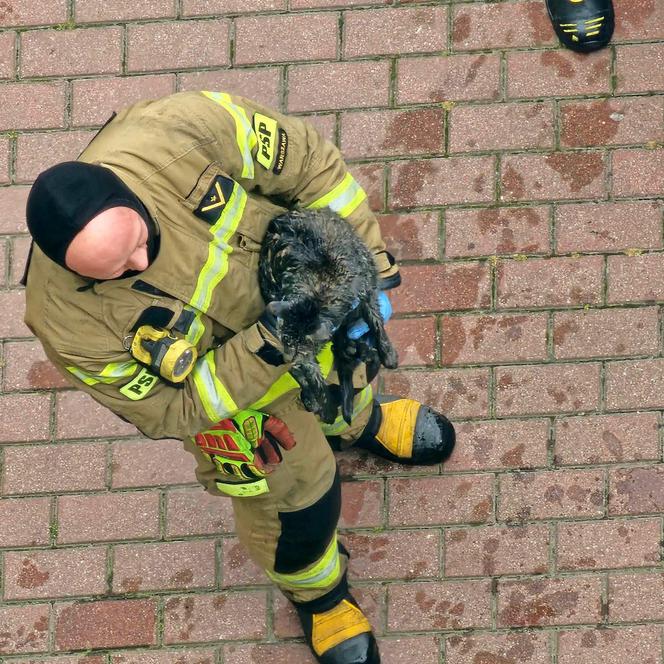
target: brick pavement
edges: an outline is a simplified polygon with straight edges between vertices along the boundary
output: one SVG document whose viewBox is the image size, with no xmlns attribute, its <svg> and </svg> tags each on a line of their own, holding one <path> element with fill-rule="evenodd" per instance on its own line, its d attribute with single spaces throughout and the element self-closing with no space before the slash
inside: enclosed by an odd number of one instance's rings
<svg viewBox="0 0 664 664">
<path fill-rule="evenodd" d="M 28 249 L 23 213 L 27 187 L 41 169 L 74 156 L 113 109 L 143 97 L 201 88 L 235 91 L 309 118 L 347 154 L 403 267 L 404 286 L 393 295 L 397 315 L 389 328 L 401 352 L 402 368 L 383 377 L 385 388 L 422 398 L 453 416 L 460 436 L 456 454 L 443 468 L 405 468 L 352 452 L 339 458 L 344 477 L 343 537 L 352 547 L 351 577 L 381 639 L 385 663 L 516 664 L 662 663 L 664 618 L 662 413 L 664 409 L 663 324 L 664 5 L 656 0 L 616 0 L 618 24 L 612 47 L 584 58 L 558 48 L 541 0 L 488 2 L 392 0 L 65 0 L 0 2 L 0 306 L 5 313 L 0 322 L 0 658 L 1 664 L 243 664 L 251 662 L 310 662 L 292 610 L 244 555 L 235 538 L 228 502 L 208 497 L 195 485 L 191 462 L 176 441 L 147 442 L 131 427 L 64 385 L 22 323 L 21 269 Z"/>
</svg>

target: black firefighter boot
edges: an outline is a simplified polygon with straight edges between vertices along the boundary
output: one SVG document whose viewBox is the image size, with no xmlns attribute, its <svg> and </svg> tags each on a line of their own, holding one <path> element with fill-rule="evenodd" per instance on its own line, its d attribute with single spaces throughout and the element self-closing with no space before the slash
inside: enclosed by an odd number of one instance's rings
<svg viewBox="0 0 664 664">
<path fill-rule="evenodd" d="M 368 620 L 349 591 L 345 574 L 337 587 L 319 599 L 306 603 L 293 603 L 295 607 L 303 629 L 306 641 L 320 664 L 380 664 L 380 658 L 376 641 Z"/>
<path fill-rule="evenodd" d="M 374 400 L 369 421 L 363 432 L 354 445 L 370 451 L 383 458 L 405 464 L 419 465 L 440 463 L 449 457 L 455 445 L 455 432 L 452 424 L 446 417 L 430 408 L 412 399 L 383 395 L 377 395 Z"/>
</svg>

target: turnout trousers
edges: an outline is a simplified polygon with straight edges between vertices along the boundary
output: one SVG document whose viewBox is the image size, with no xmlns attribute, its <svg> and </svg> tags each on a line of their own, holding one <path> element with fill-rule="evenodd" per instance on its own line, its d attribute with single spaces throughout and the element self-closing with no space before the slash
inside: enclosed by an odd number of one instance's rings
<svg viewBox="0 0 664 664">
<path fill-rule="evenodd" d="M 347 552 L 337 541 L 337 527 L 341 506 L 340 481 L 335 458 L 326 435 L 336 435 L 344 448 L 350 446 L 361 434 L 369 420 L 373 398 L 371 385 L 367 384 L 366 375 L 359 377 L 355 375 L 356 390 L 352 420 L 350 426 L 340 417 L 331 425 L 321 423 L 317 417 L 303 409 L 296 392 L 288 393 L 264 410 L 284 421 L 298 442 L 290 451 L 282 450 L 283 460 L 267 478 L 269 492 L 249 497 L 232 497 L 237 535 L 250 556 L 290 600 L 300 603 L 311 603 L 329 593 L 342 581 L 347 568 Z M 196 476 L 210 494 L 228 497 L 217 489 L 215 482 L 221 478 L 215 464 L 190 441 L 184 441 L 185 448 L 196 456 L 197 463 Z"/>
</svg>

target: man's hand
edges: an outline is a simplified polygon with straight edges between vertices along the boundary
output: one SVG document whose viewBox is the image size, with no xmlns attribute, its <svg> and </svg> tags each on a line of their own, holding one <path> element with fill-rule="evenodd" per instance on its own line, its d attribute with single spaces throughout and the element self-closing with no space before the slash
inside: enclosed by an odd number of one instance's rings
<svg viewBox="0 0 664 664">
<path fill-rule="evenodd" d="M 387 294 L 383 291 L 379 291 L 378 298 L 379 310 L 384 322 L 387 322 L 390 318 L 392 314 L 392 306 Z M 348 328 L 347 335 L 351 340 L 356 340 L 365 335 L 369 330 L 368 324 L 362 319 L 356 322 Z"/>
<path fill-rule="evenodd" d="M 243 410 L 232 418 L 225 419 L 195 435 L 194 440 L 199 449 L 209 455 L 221 473 L 242 480 L 261 479 L 274 470 L 268 466 L 282 462 L 280 447 L 290 451 L 297 443 L 285 423 L 276 417 L 255 410 Z"/>
</svg>

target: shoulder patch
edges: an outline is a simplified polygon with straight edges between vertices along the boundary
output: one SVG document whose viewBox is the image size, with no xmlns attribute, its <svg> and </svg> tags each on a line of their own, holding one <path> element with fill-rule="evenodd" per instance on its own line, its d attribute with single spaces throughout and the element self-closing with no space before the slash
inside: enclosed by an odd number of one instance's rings
<svg viewBox="0 0 664 664">
<path fill-rule="evenodd" d="M 143 368 L 134 379 L 121 388 L 120 391 L 123 395 L 132 400 L 136 401 L 145 398 L 157 382 L 158 378 L 146 368 Z"/>
<path fill-rule="evenodd" d="M 285 161 L 288 141 L 286 131 L 280 128 L 275 120 L 259 113 L 255 113 L 253 119 L 253 127 L 258 140 L 258 148 L 256 161 L 267 170 L 272 170 L 275 174 L 279 174 L 283 169 Z"/>
<path fill-rule="evenodd" d="M 234 187 L 234 181 L 228 178 L 218 175 L 214 179 L 210 187 L 202 199 L 199 205 L 194 212 L 195 215 L 208 223 L 212 225 L 217 222 L 231 195 Z"/>
</svg>

